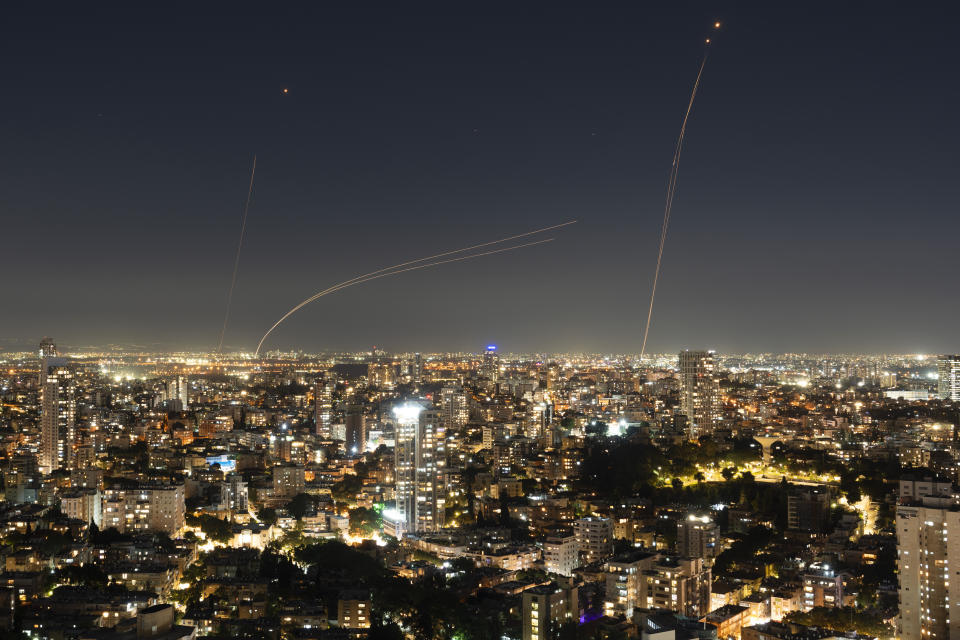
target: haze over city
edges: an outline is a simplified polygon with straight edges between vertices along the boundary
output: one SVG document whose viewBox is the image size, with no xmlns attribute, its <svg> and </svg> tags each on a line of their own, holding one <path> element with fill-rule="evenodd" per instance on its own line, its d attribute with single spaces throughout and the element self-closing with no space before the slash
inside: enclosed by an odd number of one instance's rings
<svg viewBox="0 0 960 640">
<path fill-rule="evenodd" d="M 599 7 L 557 3 L 543 6 L 300 6 L 262 10 L 194 8 L 188 16 L 139 8 L 17 6 L 3 27 L 8 61 L 0 73 L 7 90 L 0 169 L 6 177 L 1 204 L 7 239 L 0 264 L 17 282 L 6 290 L 1 336 L 10 346 L 31 347 L 44 335 L 56 335 L 66 345 L 128 344 L 203 351 L 217 343 L 253 153 L 258 167 L 226 346 L 249 350 L 277 317 L 299 300 L 336 282 L 396 262 L 573 219 L 580 221 L 549 245 L 376 281 L 338 293 L 294 316 L 273 341 L 279 348 L 458 350 L 495 340 L 516 351 L 639 352 L 673 145 L 710 23 L 723 20 L 690 122 L 649 345 L 657 353 L 694 345 L 728 351 L 936 352 L 952 349 L 957 302 L 946 278 L 958 261 L 949 241 L 956 233 L 957 86 L 950 81 L 955 15 L 947 4 L 910 8 L 852 3 L 612 4 Z"/>
</svg>

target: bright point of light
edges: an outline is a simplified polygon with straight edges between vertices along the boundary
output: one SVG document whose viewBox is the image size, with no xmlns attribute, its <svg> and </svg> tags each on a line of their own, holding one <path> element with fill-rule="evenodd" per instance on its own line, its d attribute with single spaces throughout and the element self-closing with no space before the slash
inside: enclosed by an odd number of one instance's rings
<svg viewBox="0 0 960 640">
<path fill-rule="evenodd" d="M 396 509 L 385 509 L 382 513 L 383 519 L 388 520 L 394 522 L 402 522 L 404 519 L 401 513 Z"/>
<path fill-rule="evenodd" d="M 488 352 L 497 350 L 497 346 L 493 344 L 489 344 L 491 345 L 487 345 L 486 349 Z"/>
<path fill-rule="evenodd" d="M 416 404 L 409 403 L 394 407 L 393 412 L 398 421 L 409 424 L 417 421 L 422 410 L 422 407 Z"/>
</svg>

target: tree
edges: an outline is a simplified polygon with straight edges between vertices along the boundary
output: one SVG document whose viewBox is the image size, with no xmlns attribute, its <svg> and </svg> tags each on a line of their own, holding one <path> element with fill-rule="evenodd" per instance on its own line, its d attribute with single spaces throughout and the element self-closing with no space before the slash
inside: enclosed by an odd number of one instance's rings
<svg viewBox="0 0 960 640">
<path fill-rule="evenodd" d="M 725 481 L 730 481 L 736 476 L 737 472 L 734 467 L 726 467 L 720 472 Z"/>
<path fill-rule="evenodd" d="M 865 635 L 883 638 L 894 637 L 894 631 L 890 626 L 884 623 L 881 615 L 865 612 L 857 612 L 851 607 L 838 608 L 832 607 L 816 607 L 807 612 L 794 611 L 786 615 L 784 621 L 821 627 L 837 631 L 847 631 L 852 630 Z"/>
<path fill-rule="evenodd" d="M 363 537 L 370 537 L 381 528 L 381 522 L 380 515 L 372 509 L 360 507 L 350 511 L 349 516 L 350 530 L 351 534 Z"/>
<path fill-rule="evenodd" d="M 276 523 L 278 517 L 275 509 L 264 507 L 257 512 L 257 518 L 266 525 L 270 526 Z"/>
<path fill-rule="evenodd" d="M 313 499 L 309 494 L 302 493 L 295 496 L 286 506 L 286 510 L 288 514 L 298 520 L 302 520 L 303 517 L 307 515 L 312 511 L 314 506 Z"/>
<path fill-rule="evenodd" d="M 362 480 L 357 475 L 345 475 L 342 480 L 334 484 L 331 488 L 331 493 L 335 500 L 342 502 L 354 501 L 357 495 L 362 489 Z"/>
<path fill-rule="evenodd" d="M 698 471 L 694 474 L 694 478 L 698 484 L 702 484 L 705 480 L 705 476 L 702 471 Z"/>
<path fill-rule="evenodd" d="M 405 636 L 399 626 L 395 622 L 391 622 L 385 625 L 381 624 L 376 624 L 372 625 L 367 636 L 369 640 L 404 640 Z"/>
<path fill-rule="evenodd" d="M 60 584 L 76 585 L 94 588 L 105 588 L 108 583 L 108 577 L 104 572 L 94 565 L 90 564 L 83 565 L 68 565 L 63 567 L 56 572 L 56 582 Z"/>
<path fill-rule="evenodd" d="M 229 521 L 220 519 L 214 516 L 206 514 L 202 514 L 198 516 L 187 515 L 186 520 L 187 524 L 194 527 L 199 527 L 207 538 L 214 541 L 226 543 L 232 538 L 233 534 L 232 524 Z"/>
<path fill-rule="evenodd" d="M 673 478 L 671 482 L 671 485 L 674 490 L 678 491 L 682 489 L 683 487 L 683 483 L 681 479 L 679 478 Z"/>
</svg>

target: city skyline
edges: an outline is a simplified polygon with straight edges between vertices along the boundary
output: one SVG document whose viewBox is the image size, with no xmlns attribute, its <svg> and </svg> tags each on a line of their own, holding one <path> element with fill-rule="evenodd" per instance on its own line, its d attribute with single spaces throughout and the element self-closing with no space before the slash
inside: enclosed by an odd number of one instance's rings
<svg viewBox="0 0 960 640">
<path fill-rule="evenodd" d="M 7 614 L 0 617 L 0 629 L 26 629 L 39 640 L 57 640 L 64 629 L 86 629 L 116 640 L 210 637 L 355 638 L 412 637 L 481 640 L 493 636 L 510 640 L 592 639 L 603 629 L 609 640 L 640 639 L 669 628 L 677 639 L 829 638 L 854 630 L 864 639 L 950 637 L 953 627 L 947 577 L 958 548 L 952 537 L 958 523 L 960 355 L 739 355 L 692 349 L 647 358 L 503 353 L 496 343 L 462 354 L 389 353 L 380 348 L 353 354 L 72 353 L 47 336 L 28 353 L 0 354 L 0 460 L 3 482 L 0 516 Z M 439 631 L 418 633 L 425 615 L 442 623 Z"/>
<path fill-rule="evenodd" d="M 0 258 L 0 268 L 18 273 L 17 286 L 7 290 L 0 338 L 29 346 L 48 333 L 69 344 L 144 343 L 167 349 L 205 350 L 216 346 L 252 155 L 258 156 L 257 179 L 225 348 L 249 349 L 280 313 L 307 294 L 344 279 L 400 260 L 576 218 L 579 224 L 550 245 L 373 282 L 333 295 L 292 321 L 273 337 L 277 348 L 354 350 L 380 343 L 392 350 L 465 350 L 495 339 L 525 351 L 637 351 L 650 287 L 669 159 L 705 32 L 716 18 L 724 22 L 690 123 L 680 183 L 648 349 L 669 353 L 696 343 L 724 351 L 957 352 L 951 321 L 960 309 L 939 278 L 957 265 L 947 242 L 960 224 L 950 213 L 957 196 L 950 155 L 960 136 L 951 112 L 958 88 L 946 82 L 954 36 L 947 6 L 904 11 L 896 7 L 724 5 L 643 8 L 624 3 L 602 8 L 478 9 L 467 18 L 450 8 L 432 10 L 328 8 L 255 16 L 241 8 L 224 15 L 198 11 L 186 28 L 173 17 L 132 8 L 120 12 L 42 15 L 18 6 L 6 27 L 12 63 L 0 73 L 14 98 L 4 107 L 2 172 L 10 179 L 1 204 L 8 236 L 43 240 L 14 243 Z"/>
<path fill-rule="evenodd" d="M 17 4 L 3 12 L 0 119 L 0 272 L 5 276 L 0 317 L 0 640 L 950 640 L 960 633 L 960 549 L 960 304 L 948 276 L 958 270 L 960 121 L 953 60 L 960 9 L 950 4 L 815 2 L 397 3 Z"/>
</svg>

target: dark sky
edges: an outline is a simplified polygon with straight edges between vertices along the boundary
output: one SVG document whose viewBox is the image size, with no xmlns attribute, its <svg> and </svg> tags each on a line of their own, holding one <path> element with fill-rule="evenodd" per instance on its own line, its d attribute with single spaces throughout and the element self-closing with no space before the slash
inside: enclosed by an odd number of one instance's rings
<svg viewBox="0 0 960 640">
<path fill-rule="evenodd" d="M 0 264 L 4 285 L 0 338 L 8 344 L 33 344 L 46 334 L 71 347 L 115 342 L 211 349 L 219 335 L 252 153 L 259 161 L 227 346 L 252 349 L 265 329 L 299 300 L 343 279 L 404 260 L 577 218 L 552 244 L 370 282 L 322 299 L 279 327 L 266 346 L 303 349 L 474 350 L 495 341 L 505 350 L 638 352 L 645 317 L 670 157 L 710 23 L 722 19 L 690 123 L 649 345 L 653 352 L 705 346 L 727 351 L 954 351 L 958 350 L 958 154 L 957 11 L 953 3 L 765 2 L 436 3 L 303 3 L 296 8 L 153 4 L 98 10 L 97 3 L 22 3 L 7 8 L 0 29 Z"/>
</svg>

